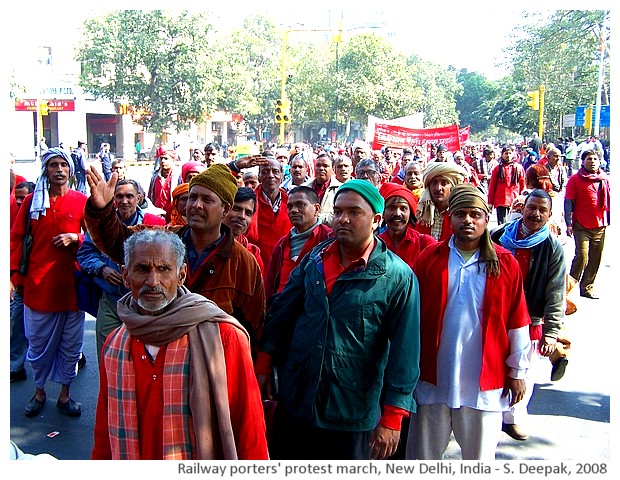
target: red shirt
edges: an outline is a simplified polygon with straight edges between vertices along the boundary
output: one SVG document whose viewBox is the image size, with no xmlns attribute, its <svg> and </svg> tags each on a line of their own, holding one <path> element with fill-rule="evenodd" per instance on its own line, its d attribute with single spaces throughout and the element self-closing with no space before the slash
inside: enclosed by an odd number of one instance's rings
<svg viewBox="0 0 620 480">
<path fill-rule="evenodd" d="M 607 225 L 606 213 L 598 204 L 598 189 L 602 187 L 602 182 L 593 182 L 583 178 L 578 174 L 574 174 L 568 180 L 565 193 L 565 200 L 573 200 L 573 205 L 572 222 L 576 222 L 584 228 L 591 229 L 599 228 Z"/>
<path fill-rule="evenodd" d="M 246 340 L 237 338 L 243 335 L 236 327 L 221 322 L 220 329 L 226 365 L 226 374 L 231 420 L 239 460 L 253 460 L 268 459 L 263 409 L 260 401 L 249 401 L 254 396 L 260 396 L 250 356 L 241 354 L 239 349 Z M 130 346 L 136 377 L 136 395 L 141 453 L 142 459 L 162 459 L 162 439 L 163 391 L 162 380 L 165 356 L 165 346 L 160 349 L 152 363 L 143 343 L 132 336 Z M 111 453 L 108 434 L 107 383 L 106 373 L 102 361 L 100 371 L 100 392 L 97 406 L 94 435 L 95 443 L 92 454 L 92 459 L 111 459 Z M 252 409 L 257 404 L 260 408 Z"/>
<path fill-rule="evenodd" d="M 492 171 L 488 190 L 488 201 L 489 205 L 506 207 L 510 207 L 516 198 L 525 188 L 525 177 L 523 168 L 520 164 L 516 163 L 505 164 L 500 162 L 499 166 Z M 512 183 L 513 170 L 516 170 L 517 178 L 516 183 Z M 504 181 L 500 181 L 499 174 L 503 169 L 504 175 Z"/>
<path fill-rule="evenodd" d="M 329 296 L 336 281 L 341 274 L 358 269 L 365 269 L 367 263 L 377 241 L 373 239 L 366 248 L 360 257 L 349 264 L 346 268 L 342 265 L 338 242 L 336 241 L 329 245 L 323 253 L 323 260 L 324 278 L 326 285 L 326 292 Z"/>
<path fill-rule="evenodd" d="M 47 312 L 77 311 L 76 292 L 74 272 L 77 268 L 76 256 L 78 247 L 82 243 L 86 229 L 84 221 L 84 209 L 87 197 L 82 193 L 69 189 L 65 195 L 50 199 L 50 207 L 46 211 L 46 215 L 40 215 L 38 220 L 30 219 L 33 236 L 33 244 L 29 259 L 28 275 L 22 279 L 15 279 L 14 285 L 23 281 L 24 289 L 24 304 L 35 311 Z M 26 218 L 29 213 L 33 194 L 29 194 L 24 200 L 11 234 L 11 253 L 10 266 L 11 272 L 17 271 L 22 255 L 22 242 L 26 229 Z M 78 242 L 64 247 L 53 246 L 52 238 L 63 233 L 78 233 Z"/>
<path fill-rule="evenodd" d="M 420 233 L 414 229 L 412 225 L 409 225 L 404 236 L 399 243 L 397 248 L 395 247 L 387 229 L 386 231 L 377 236 L 386 242 L 388 248 L 397 255 L 412 268 L 421 251 L 422 251 L 429 245 L 436 243 L 435 239 L 429 235 Z"/>
<path fill-rule="evenodd" d="M 319 186 L 315 179 L 312 183 L 311 187 L 317 194 L 319 198 L 319 203 L 322 203 L 325 193 L 330 182 L 330 181 L 325 182 Z"/>
</svg>

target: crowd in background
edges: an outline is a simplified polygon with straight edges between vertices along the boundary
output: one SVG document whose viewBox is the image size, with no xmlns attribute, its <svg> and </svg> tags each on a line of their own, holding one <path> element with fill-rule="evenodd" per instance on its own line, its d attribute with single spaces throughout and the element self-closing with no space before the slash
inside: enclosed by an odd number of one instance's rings
<svg viewBox="0 0 620 480">
<path fill-rule="evenodd" d="M 595 135 L 578 144 L 571 138 L 545 142 L 535 134 L 520 146 L 467 143 L 453 153 L 442 144 L 371 149 L 363 140 L 348 144 L 255 145 L 258 151 L 243 152 L 213 143 L 184 152 L 168 144 L 157 146 L 149 186 L 127 177 L 126 163 L 110 154 L 108 144 L 102 145 L 96 168 L 85 166 L 85 141 L 71 152 L 55 146 L 42 152 L 40 177 L 26 180 L 11 169 L 11 382 L 27 380 L 26 361 L 30 364 L 36 391 L 23 413 L 36 418 L 46 405 L 46 381 L 62 384 L 56 407 L 69 416 L 81 416 L 82 406 L 69 393 L 83 358 L 84 311 L 76 292 L 76 270 L 91 276 L 100 291 L 93 310 L 101 381 L 93 458 L 185 458 L 194 450 L 230 458 L 441 458 L 452 427 L 466 459 L 492 458 L 502 430 L 517 441 L 528 437 L 515 405 L 526 411 L 534 380 L 526 372 L 534 351 L 552 361 L 554 381 L 560 379 L 568 361 L 559 344 L 566 305 L 566 282 L 578 283 L 582 297 L 598 299 L 593 287 L 609 222 L 609 152 Z M 197 367 L 187 359 L 196 354 L 196 337 L 186 331 L 172 331 L 160 317 L 172 305 L 189 305 L 193 300 L 217 319 L 221 365 L 228 373 L 228 380 L 209 372 L 208 384 L 194 387 Z M 145 272 L 161 261 L 176 266 L 167 291 L 136 288 L 142 271 L 132 268 L 137 258 Z M 183 409 L 185 398 L 170 386 L 148 384 L 150 376 L 168 375 L 194 395 L 217 404 L 199 415 Z M 483 301 L 494 309 L 496 336 L 492 341 L 483 335 L 477 351 L 461 351 L 466 334 L 478 335 Z M 141 315 L 156 317 L 166 341 L 139 328 Z M 195 433 L 212 427 L 212 421 L 220 421 L 218 443 L 206 445 Z M 126 434 L 119 417 L 128 412 L 141 418 L 161 418 L 163 423 L 131 423 Z M 469 298 L 441 276 L 459 271 L 470 289 Z M 567 273 L 561 245 L 575 237 L 575 257 Z M 442 322 L 454 329 L 440 350 L 428 347 L 441 336 Z M 146 347 L 144 356 L 151 364 L 132 365 L 128 355 Z M 503 306 L 486 297 L 491 285 L 503 293 Z M 459 368 L 476 367 L 481 379 L 459 376 Z M 444 384 L 443 375 L 464 386 L 460 395 Z M 179 439 L 165 429 L 188 424 Z M 141 234 L 154 228 L 170 233 L 172 237 Z M 162 308 L 150 305 L 157 294 L 166 297 Z M 168 355 L 173 348 L 191 356 L 172 359 Z M 473 263 L 485 265 L 475 273 L 467 269 Z M 129 400 L 132 387 L 137 389 L 138 400 Z M 201 304 L 205 296 L 217 310 Z M 161 403 L 149 404 L 147 398 L 162 398 Z M 545 269 L 534 272 L 533 259 Z M 275 416 L 267 405 L 276 400 Z M 451 358 L 447 348 L 462 352 Z M 490 371 L 487 361 L 501 366 Z M 496 227 L 488 225 L 493 212 Z M 107 396 L 112 387 L 119 397 Z M 465 404 L 468 412 L 455 414 Z"/>
</svg>

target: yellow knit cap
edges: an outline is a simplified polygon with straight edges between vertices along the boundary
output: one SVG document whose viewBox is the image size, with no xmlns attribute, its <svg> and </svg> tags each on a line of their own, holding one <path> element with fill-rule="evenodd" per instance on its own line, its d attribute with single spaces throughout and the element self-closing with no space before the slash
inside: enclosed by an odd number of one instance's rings
<svg viewBox="0 0 620 480">
<path fill-rule="evenodd" d="M 233 206 L 238 187 L 236 180 L 227 166 L 223 164 L 214 163 L 208 169 L 198 175 L 194 176 L 190 181 L 189 185 L 190 191 L 193 185 L 200 185 L 214 192 L 224 202 Z"/>
</svg>

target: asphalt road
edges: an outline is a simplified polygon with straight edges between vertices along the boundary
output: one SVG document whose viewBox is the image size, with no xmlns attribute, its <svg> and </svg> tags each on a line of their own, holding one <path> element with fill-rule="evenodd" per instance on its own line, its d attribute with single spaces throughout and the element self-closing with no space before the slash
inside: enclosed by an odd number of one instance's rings
<svg viewBox="0 0 620 480">
<path fill-rule="evenodd" d="M 577 305 L 578 311 L 566 319 L 567 330 L 572 343 L 566 375 L 560 381 L 544 383 L 537 386 L 530 404 L 530 422 L 527 428 L 531 438 L 524 442 L 517 442 L 503 433 L 496 456 L 496 460 L 568 460 L 584 462 L 610 462 L 611 437 L 610 408 L 611 392 L 617 388 L 617 374 L 614 370 L 616 357 L 614 350 L 614 327 L 619 318 L 615 299 L 618 276 L 617 251 L 618 239 L 613 226 L 608 229 L 604 254 L 596 285 L 601 300 L 592 300 L 576 296 L 572 297 Z M 94 319 L 87 315 L 84 338 L 84 351 L 87 357 L 87 365 L 81 370 L 71 388 L 71 395 L 84 406 L 82 416 L 78 418 L 65 417 L 55 406 L 59 387 L 51 382 L 47 386 L 47 403 L 41 414 L 33 419 L 23 416 L 23 409 L 34 391 L 29 368 L 29 377 L 26 381 L 10 384 L 10 395 L 2 395 L 2 401 L 10 417 L 10 438 L 26 453 L 48 453 L 59 459 L 81 460 L 90 458 L 93 442 L 92 435 L 98 391 L 98 368 L 96 364 L 94 329 Z M 149 176 L 150 168 L 146 167 L 129 167 L 129 176 L 143 181 Z M 446 454 L 447 459 L 460 459 L 459 446 L 452 440 Z M 574 246 L 571 238 L 564 247 L 569 266 L 573 256 Z M 47 435 L 55 430 L 60 433 L 52 438 Z M 23 174 L 18 165 L 16 171 Z"/>
</svg>

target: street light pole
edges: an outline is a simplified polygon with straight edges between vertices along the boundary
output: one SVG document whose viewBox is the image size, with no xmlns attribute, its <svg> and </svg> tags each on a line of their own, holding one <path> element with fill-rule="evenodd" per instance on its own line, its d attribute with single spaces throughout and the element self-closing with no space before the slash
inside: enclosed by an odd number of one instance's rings
<svg viewBox="0 0 620 480">
<path fill-rule="evenodd" d="M 334 128 L 336 135 L 336 142 L 338 138 L 338 121 L 339 99 L 339 79 L 338 75 L 339 71 L 339 45 L 342 41 L 342 18 L 340 21 L 339 29 L 336 35 L 333 36 L 333 41 L 336 45 L 336 59 L 335 70 L 336 78 L 335 84 L 336 88 L 335 95 L 335 101 L 334 124 Z"/>
<path fill-rule="evenodd" d="M 598 80 L 597 95 L 595 107 L 594 130 L 594 135 L 598 136 L 600 132 L 600 115 L 602 99 L 601 100 L 602 94 L 604 75 L 604 68 L 605 46 L 603 35 L 606 30 L 606 26 L 607 16 L 605 16 L 601 29 L 600 38 L 600 47 Z"/>
<path fill-rule="evenodd" d="M 283 101 L 287 101 L 286 94 L 286 75 L 285 71 L 286 65 L 286 48 L 288 40 L 288 35 L 291 30 L 286 30 L 283 36 L 281 54 L 281 90 L 280 97 Z M 279 125 L 279 145 L 284 145 L 284 133 L 285 123 L 281 122 Z"/>
<path fill-rule="evenodd" d="M 280 97 L 283 101 L 287 101 L 286 90 L 286 49 L 288 41 L 288 37 L 291 32 L 329 32 L 333 30 L 329 29 L 288 29 L 284 31 L 282 43 L 281 56 L 281 90 Z M 279 132 L 279 142 L 281 146 L 284 142 L 284 133 L 285 123 L 280 123 Z M 341 42 L 342 27 L 341 25 L 339 32 L 339 36 Z"/>
</svg>

